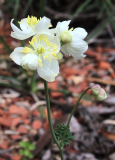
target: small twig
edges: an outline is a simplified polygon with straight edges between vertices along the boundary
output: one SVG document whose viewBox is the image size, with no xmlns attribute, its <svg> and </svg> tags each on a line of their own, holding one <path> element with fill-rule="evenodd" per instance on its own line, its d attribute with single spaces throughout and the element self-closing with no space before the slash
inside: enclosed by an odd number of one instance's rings
<svg viewBox="0 0 115 160">
<path fill-rule="evenodd" d="M 33 98 L 35 101 L 36 102 L 40 101 L 39 100 L 38 96 L 34 93 L 32 91 L 31 94 Z"/>
<path fill-rule="evenodd" d="M 37 107 L 42 105 L 46 105 L 46 101 L 39 101 L 35 103 L 31 106 L 30 110 L 31 112 L 37 108 Z"/>
<path fill-rule="evenodd" d="M 61 18 L 69 20 L 70 18 L 71 20 L 71 14 L 64 13 L 60 12 L 58 12 L 46 6 L 45 9 L 45 11 L 51 14 L 52 16 L 53 14 L 53 18 L 56 19 L 61 19 Z M 79 19 L 83 18 L 82 19 L 95 17 L 99 14 L 97 13 L 91 13 L 87 14 L 79 15 L 75 16 L 73 20 Z"/>
<path fill-rule="evenodd" d="M 89 80 L 87 81 L 91 81 L 104 84 L 109 85 L 115 86 L 115 81 L 109 80 L 104 80 L 100 78 L 89 77 L 85 79 Z"/>
<path fill-rule="evenodd" d="M 6 150 L 0 150 L 0 154 L 4 154 L 5 153 L 10 152 L 15 149 L 14 147 L 12 148 L 10 148 Z"/>
</svg>

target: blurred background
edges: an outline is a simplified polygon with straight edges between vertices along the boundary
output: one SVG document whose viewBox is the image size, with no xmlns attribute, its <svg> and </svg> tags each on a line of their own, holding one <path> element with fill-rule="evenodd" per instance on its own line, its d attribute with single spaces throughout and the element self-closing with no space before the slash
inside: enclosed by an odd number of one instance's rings
<svg viewBox="0 0 115 160">
<path fill-rule="evenodd" d="M 64 156 L 65 160 L 115 160 L 115 1 L 113 0 L 73 0 L 75 1 L 67 0 L 0 0 L 0 160 L 20 160 L 23 156 L 25 159 L 42 160 L 60 160 L 59 152 L 57 147 L 51 143 L 51 136 L 49 130 L 43 81 L 36 72 L 27 72 L 21 67 L 12 62 L 8 55 L 17 47 L 28 45 L 28 40 L 19 41 L 10 37 L 11 29 L 10 22 L 13 17 L 14 19 L 14 23 L 19 27 L 18 21 L 29 16 L 35 16 L 38 18 L 45 16 L 51 19 L 53 27 L 55 27 L 58 21 L 71 20 L 70 28 L 82 27 L 89 33 L 85 40 L 89 43 L 89 48 L 86 52 L 86 58 L 78 61 L 71 57 L 65 56 L 60 62 L 60 73 L 53 83 L 48 83 L 51 105 L 52 120 L 54 127 L 59 123 L 66 123 L 69 115 L 73 107 L 81 94 L 88 86 L 91 81 L 99 84 L 104 88 L 107 93 L 108 97 L 105 101 L 97 103 L 89 90 L 81 101 L 70 124 L 70 129 L 75 139 L 71 142 L 70 146 L 66 146 L 64 150 Z"/>
</svg>

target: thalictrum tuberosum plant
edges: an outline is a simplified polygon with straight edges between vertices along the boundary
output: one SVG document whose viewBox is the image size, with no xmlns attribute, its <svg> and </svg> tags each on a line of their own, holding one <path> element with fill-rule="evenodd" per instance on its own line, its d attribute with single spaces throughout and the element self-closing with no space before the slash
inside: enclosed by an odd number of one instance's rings
<svg viewBox="0 0 115 160">
<path fill-rule="evenodd" d="M 19 22 L 20 26 L 20 29 L 16 27 L 13 23 L 13 20 L 11 20 L 11 26 L 13 30 L 13 32 L 11 32 L 11 36 L 14 38 L 21 40 L 27 39 L 27 38 L 31 37 L 33 38 L 29 41 L 29 45 L 24 47 L 19 47 L 15 48 L 13 52 L 11 53 L 10 58 L 17 64 L 22 66 L 26 71 L 36 70 L 41 78 L 44 79 L 44 84 L 46 97 L 47 105 L 48 118 L 51 132 L 53 139 L 53 143 L 57 144 L 58 147 L 60 151 L 61 159 L 62 160 L 64 160 L 63 153 L 63 147 L 70 144 L 71 140 L 75 139 L 74 138 L 70 132 L 69 126 L 71 119 L 72 115 L 73 115 L 75 110 L 84 94 L 91 88 L 92 92 L 97 100 L 103 100 L 107 97 L 105 91 L 99 86 L 94 85 L 96 84 L 91 83 L 89 87 L 81 95 L 73 109 L 70 115 L 67 125 L 63 124 L 58 124 L 56 129 L 54 131 L 51 120 L 50 109 L 50 103 L 48 91 L 47 82 L 51 82 L 55 81 L 55 77 L 59 74 L 59 60 L 63 58 L 63 54 L 65 54 L 71 56 L 71 55 L 77 60 L 79 60 L 85 57 L 84 53 L 88 48 L 88 44 L 83 39 L 87 36 L 87 32 L 82 28 L 69 29 L 69 26 L 70 20 L 68 21 L 58 22 L 56 28 L 50 29 L 51 25 L 50 19 L 46 17 L 40 18 L 40 20 L 35 17 L 31 16 L 32 17 L 28 16 L 28 17 L 23 19 Z"/>
</svg>

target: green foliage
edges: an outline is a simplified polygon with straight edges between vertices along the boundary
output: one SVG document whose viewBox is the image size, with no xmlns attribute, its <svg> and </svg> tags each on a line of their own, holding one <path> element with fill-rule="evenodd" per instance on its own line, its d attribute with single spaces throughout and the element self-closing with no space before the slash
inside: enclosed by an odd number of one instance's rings
<svg viewBox="0 0 115 160">
<path fill-rule="evenodd" d="M 58 124 L 55 130 L 55 135 L 57 139 L 57 140 L 61 142 L 61 145 L 69 146 L 70 143 L 74 138 L 71 133 L 69 127 L 67 128 L 68 127 L 64 124 Z M 56 144 L 54 141 L 53 139 L 53 143 Z"/>
<path fill-rule="evenodd" d="M 33 158 L 33 155 L 30 151 L 35 149 L 35 145 L 32 144 L 28 141 L 25 142 L 21 141 L 20 140 L 19 145 L 21 148 L 22 146 L 22 150 L 20 150 L 19 154 L 22 156 L 24 156 L 23 160 L 26 160 L 26 157 L 31 158 Z"/>
</svg>

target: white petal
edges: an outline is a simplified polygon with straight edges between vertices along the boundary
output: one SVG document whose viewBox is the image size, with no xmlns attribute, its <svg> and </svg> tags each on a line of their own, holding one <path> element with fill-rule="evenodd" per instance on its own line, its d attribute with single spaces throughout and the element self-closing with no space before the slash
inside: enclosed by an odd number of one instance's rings
<svg viewBox="0 0 115 160">
<path fill-rule="evenodd" d="M 83 54 L 88 48 L 88 46 L 86 42 L 80 39 L 75 39 L 77 40 L 70 42 L 72 43 L 68 43 L 64 45 L 61 47 L 61 51 L 65 54 L 68 54 L 69 56 L 69 54 L 73 56 L 75 58 L 79 60 L 80 59 L 84 58 L 86 56 Z"/>
<path fill-rule="evenodd" d="M 27 18 L 25 18 L 21 20 L 20 27 L 23 31 L 28 32 L 32 29 L 28 26 L 27 22 Z M 28 29 L 27 30 L 27 28 L 28 28 Z"/>
<path fill-rule="evenodd" d="M 61 27 L 59 28 L 66 30 L 64 29 L 68 30 L 70 22 L 71 22 L 71 20 L 67 20 L 69 21 L 58 22 L 56 27 Z"/>
<path fill-rule="evenodd" d="M 24 69 L 29 70 L 36 70 L 37 69 L 39 64 L 38 61 L 38 56 L 34 54 L 29 53 L 31 54 L 26 54 L 22 59 L 21 64 Z"/>
<path fill-rule="evenodd" d="M 75 28 L 72 33 L 73 33 L 73 39 L 75 37 L 80 39 L 84 39 L 87 35 L 88 34 L 85 29 L 78 27 L 79 28 Z"/>
<path fill-rule="evenodd" d="M 51 62 L 47 59 L 43 59 L 42 64 L 43 62 L 43 66 L 39 66 L 37 70 L 40 77 L 44 79 L 49 82 L 53 82 L 54 81 L 56 76 L 57 76 L 59 72 L 59 68 L 58 61 L 54 58 L 52 58 Z"/>
<path fill-rule="evenodd" d="M 11 37 L 21 40 L 23 40 L 32 36 L 33 35 L 35 34 L 29 30 L 25 32 L 26 31 L 23 31 L 18 28 L 12 23 L 13 22 L 13 18 L 11 21 L 11 25 L 11 26 L 14 32 L 11 32 Z"/>
<path fill-rule="evenodd" d="M 18 47 L 16 48 L 15 49 L 10 55 L 10 57 L 16 64 L 21 65 L 22 57 L 25 56 L 25 53 L 19 51 L 23 51 L 24 49 L 24 47 Z"/>
<path fill-rule="evenodd" d="M 14 32 L 21 33 L 21 30 L 18 28 L 12 23 L 14 19 L 12 19 L 10 25 L 11 23 L 11 26 Z"/>
<path fill-rule="evenodd" d="M 50 25 L 50 19 L 44 16 L 37 24 L 38 25 L 36 25 L 34 30 L 36 34 L 38 34 L 42 32 L 43 33 L 47 32 Z"/>
<path fill-rule="evenodd" d="M 47 35 L 48 39 L 49 37 L 50 42 L 51 42 L 57 46 L 57 54 L 60 50 L 60 40 L 57 36 Z"/>
<path fill-rule="evenodd" d="M 58 22 L 56 28 L 56 36 L 57 34 L 60 38 L 60 34 L 63 32 L 68 30 L 69 26 L 68 26 L 71 21 L 72 20 L 67 20 L 69 21 Z"/>
<path fill-rule="evenodd" d="M 56 34 L 57 29 L 55 28 L 51 28 L 53 29 L 49 29 L 49 33 L 54 34 L 52 35 Z"/>
<path fill-rule="evenodd" d="M 24 33 L 22 30 L 20 34 L 15 32 L 11 32 L 10 36 L 19 40 L 24 40 L 34 35 L 35 34 L 31 32 L 29 33 Z"/>
</svg>

